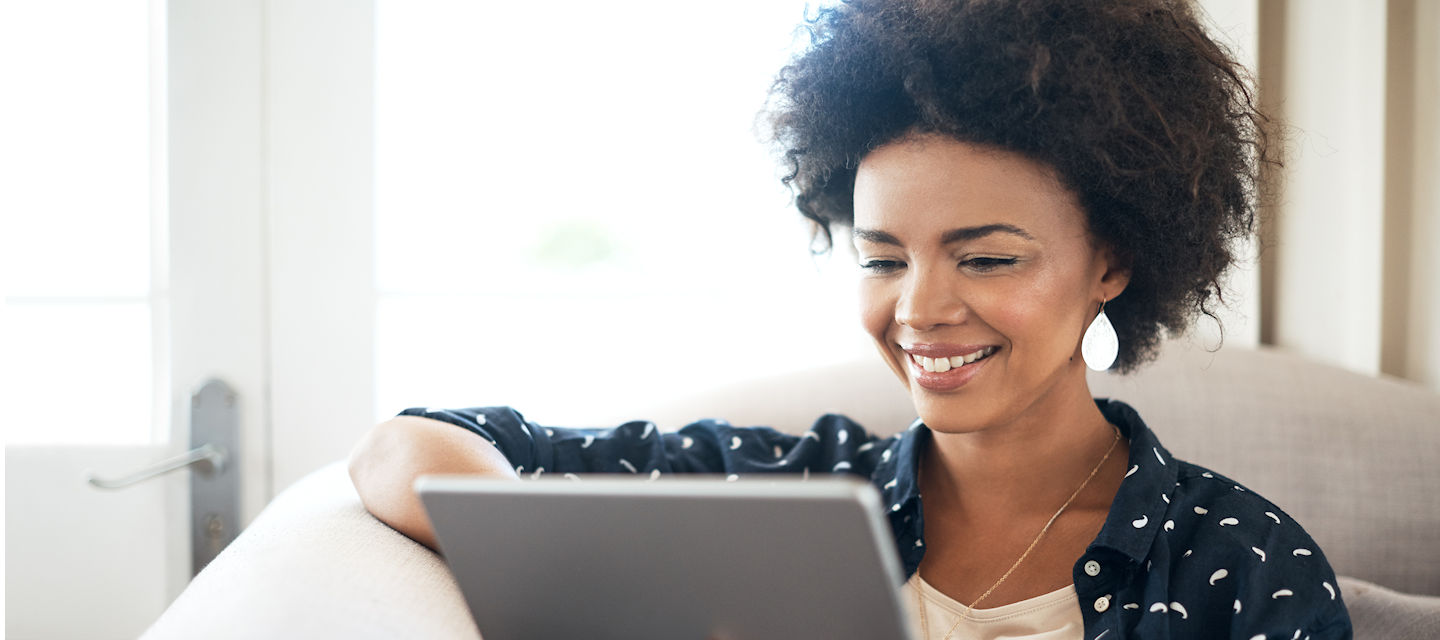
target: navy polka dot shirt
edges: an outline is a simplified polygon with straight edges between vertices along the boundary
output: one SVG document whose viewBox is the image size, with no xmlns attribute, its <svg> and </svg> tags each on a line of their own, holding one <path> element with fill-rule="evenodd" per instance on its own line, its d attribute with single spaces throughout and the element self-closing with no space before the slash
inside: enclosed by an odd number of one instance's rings
<svg viewBox="0 0 1440 640">
<path fill-rule="evenodd" d="M 1170 456 L 1132 408 L 1118 401 L 1096 400 L 1101 410 L 1130 440 L 1129 469 L 1100 533 L 1076 562 L 1072 574 L 1084 620 L 1086 640 L 1213 638 L 1284 640 L 1352 638 L 1351 626 L 1333 571 L 1310 536 L 1278 507 L 1230 479 Z M 524 478 L 556 473 L 576 478 L 593 473 L 632 473 L 655 477 L 672 473 L 714 473 L 733 481 L 754 473 L 850 473 L 868 478 L 881 492 L 907 579 L 915 572 L 925 551 L 921 497 L 916 484 L 920 452 L 931 433 L 918 421 L 898 435 L 876 438 L 845 416 L 824 415 L 803 435 L 786 434 L 767 427 L 734 427 L 721 420 L 703 420 L 663 434 L 651 422 L 632 422 L 608 429 L 548 428 L 529 423 L 512 408 L 449 409 L 410 409 L 402 413 L 445 421 L 470 430 L 496 445 Z"/>
</svg>

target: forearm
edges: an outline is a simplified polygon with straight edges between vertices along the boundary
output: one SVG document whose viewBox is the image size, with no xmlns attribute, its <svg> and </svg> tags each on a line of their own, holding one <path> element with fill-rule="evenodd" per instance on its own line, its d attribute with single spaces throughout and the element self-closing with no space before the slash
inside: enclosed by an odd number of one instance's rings
<svg viewBox="0 0 1440 640">
<path fill-rule="evenodd" d="M 517 476 L 504 456 L 485 439 L 448 423 L 419 417 L 401 416 L 377 425 L 358 443 L 349 459 L 349 473 L 364 506 L 380 520 L 405 535 L 433 549 L 436 545 L 433 529 L 413 488 L 414 479 L 426 474 L 480 474 L 513 479 Z"/>
</svg>

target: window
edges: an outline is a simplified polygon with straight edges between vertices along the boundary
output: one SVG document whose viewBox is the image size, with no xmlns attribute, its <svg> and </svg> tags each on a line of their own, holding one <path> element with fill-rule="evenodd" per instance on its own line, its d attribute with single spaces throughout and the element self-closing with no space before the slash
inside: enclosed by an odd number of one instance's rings
<svg viewBox="0 0 1440 640">
<path fill-rule="evenodd" d="M 7 187 L 0 191 L 0 270 L 5 306 L 0 314 L 0 400 L 8 444 L 143 444 L 162 441 L 168 436 L 168 407 L 162 395 L 165 390 L 164 163 L 164 49 L 163 11 L 146 0 L 69 0 L 65 2 L 7 3 L 0 11 L 0 57 L 9 61 L 6 94 L 24 98 L 7 100 L 0 135 L 6 141 L 0 167 Z M 14 63 L 43 57 L 45 64 Z"/>
<path fill-rule="evenodd" d="M 483 3 L 428 1 L 378 3 L 376 43 L 376 148 L 377 418 L 411 405 L 511 404 L 538 420 L 564 424 L 625 415 L 628 408 L 742 379 L 847 360 L 870 348 L 859 327 L 846 268 L 848 256 L 811 259 L 808 230 L 776 177 L 778 165 L 755 131 L 773 76 L 806 35 L 795 28 L 805 14 L 805 2 L 766 0 L 724 3 Z"/>
</svg>

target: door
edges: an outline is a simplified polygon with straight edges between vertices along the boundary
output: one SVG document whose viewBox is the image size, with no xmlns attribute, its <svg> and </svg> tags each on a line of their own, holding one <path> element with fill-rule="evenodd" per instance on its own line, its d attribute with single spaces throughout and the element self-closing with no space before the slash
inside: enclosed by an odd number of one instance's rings
<svg viewBox="0 0 1440 640">
<path fill-rule="evenodd" d="M 6 636 L 12 638 L 136 638 L 191 578 L 187 472 L 169 474 L 119 490 L 103 491 L 86 482 L 87 474 L 121 476 L 183 451 L 188 443 L 190 395 L 206 377 L 222 378 L 236 390 L 240 435 L 239 456 L 231 464 L 243 480 L 241 513 L 248 522 L 270 498 L 267 254 L 263 2 L 74 1 L 6 4 L 6 61 L 26 60 L 20 87 L 27 99 L 6 109 L 7 140 L 21 140 L 5 157 L 4 231 L 5 306 L 0 321 L 3 419 L 6 436 Z"/>
</svg>

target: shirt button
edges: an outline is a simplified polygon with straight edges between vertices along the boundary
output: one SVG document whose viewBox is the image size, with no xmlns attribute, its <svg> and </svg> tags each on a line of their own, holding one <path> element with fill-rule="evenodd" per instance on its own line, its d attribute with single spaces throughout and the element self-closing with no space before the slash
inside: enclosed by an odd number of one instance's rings
<svg viewBox="0 0 1440 640">
<path fill-rule="evenodd" d="M 1089 576 L 1092 577 L 1098 576 L 1101 570 L 1100 564 L 1094 560 L 1090 560 L 1085 563 L 1083 568 L 1085 573 Z"/>
<path fill-rule="evenodd" d="M 1098 612 L 1102 613 L 1108 610 L 1110 603 L 1110 596 L 1106 595 L 1099 598 L 1094 602 L 1094 609 Z"/>
</svg>

